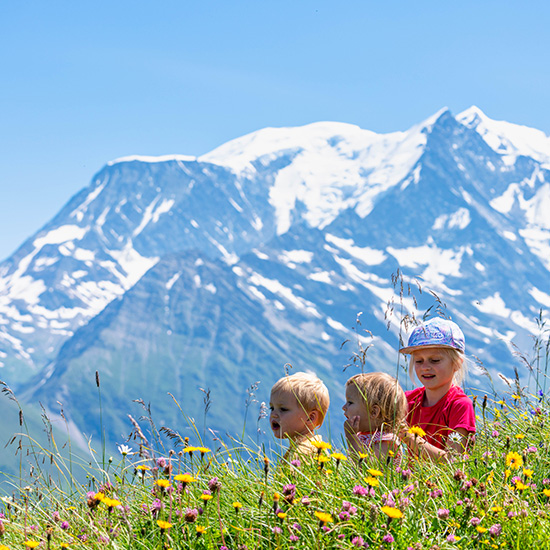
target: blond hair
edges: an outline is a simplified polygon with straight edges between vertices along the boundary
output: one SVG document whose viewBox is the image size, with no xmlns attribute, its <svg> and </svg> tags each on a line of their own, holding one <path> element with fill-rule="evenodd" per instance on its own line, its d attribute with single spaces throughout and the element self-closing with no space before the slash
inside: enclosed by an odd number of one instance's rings
<svg viewBox="0 0 550 550">
<path fill-rule="evenodd" d="M 460 385 L 465 378 L 467 369 L 467 364 L 465 356 L 461 351 L 453 348 L 443 347 L 435 347 L 432 349 L 436 349 L 445 354 L 451 361 L 455 368 L 453 379 L 453 383 L 456 385 Z M 415 384 L 414 375 L 415 375 L 414 362 L 414 355 L 415 351 L 420 351 L 424 348 L 419 348 L 413 351 L 412 350 L 409 361 L 409 376 L 414 385 Z"/>
<path fill-rule="evenodd" d="M 382 421 L 389 426 L 401 424 L 406 416 L 408 407 L 406 396 L 397 380 L 388 374 L 380 372 L 373 373 L 363 373 L 352 376 L 346 383 L 346 388 L 352 384 L 356 387 L 364 400 L 367 410 L 376 405 L 380 408 Z"/>
<path fill-rule="evenodd" d="M 324 383 L 313 373 L 298 372 L 279 379 L 273 386 L 271 390 L 272 394 L 280 392 L 291 392 L 297 400 L 300 406 L 308 413 L 317 410 L 320 414 L 320 419 L 316 425 L 317 428 L 322 424 L 329 407 L 330 399 L 328 390 Z"/>
</svg>

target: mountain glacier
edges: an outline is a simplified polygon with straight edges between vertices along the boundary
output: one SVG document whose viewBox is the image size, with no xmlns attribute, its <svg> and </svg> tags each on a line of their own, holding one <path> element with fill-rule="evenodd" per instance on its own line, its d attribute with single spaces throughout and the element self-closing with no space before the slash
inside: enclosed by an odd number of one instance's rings
<svg viewBox="0 0 550 550">
<path fill-rule="evenodd" d="M 52 412 L 60 401 L 78 431 L 98 437 L 95 370 L 101 374 L 110 441 L 119 441 L 129 430 L 124 413 L 136 407 L 132 399 L 150 400 L 165 424 L 182 423 L 177 401 L 187 417 L 200 418 L 205 404 L 200 388 L 212 390 L 207 424 L 217 430 L 240 431 L 249 385 L 262 381 L 256 398 L 267 401 L 269 388 L 288 362 L 297 370 L 314 369 L 330 386 L 336 428 L 343 382 L 351 370 L 342 371 L 357 345 L 369 346 L 366 369 L 398 373 L 406 387 L 405 363 L 395 352 L 405 335 L 404 316 L 442 309 L 465 329 L 469 354 L 479 359 L 495 385 L 523 367 L 514 356 L 516 347 L 529 352 L 533 336 L 544 332 L 539 313 L 550 306 L 550 139 L 538 130 L 490 119 L 475 106 L 455 117 L 446 108 L 407 131 L 381 135 L 349 124 L 323 122 L 296 128 L 267 128 L 234 140 L 202 156 L 128 157 L 110 162 L 53 219 L 0 266 L 0 355 L 2 377 L 20 390 L 27 402 L 41 402 Z M 473 389 L 490 391 L 489 378 L 473 367 L 468 383 Z"/>
</svg>

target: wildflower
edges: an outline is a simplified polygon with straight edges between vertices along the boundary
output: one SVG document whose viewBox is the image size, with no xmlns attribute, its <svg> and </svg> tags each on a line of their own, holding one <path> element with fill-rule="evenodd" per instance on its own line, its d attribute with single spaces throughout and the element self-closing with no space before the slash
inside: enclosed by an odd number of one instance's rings
<svg viewBox="0 0 550 550">
<path fill-rule="evenodd" d="M 311 502 L 309 498 L 307 496 L 303 496 L 301 500 L 301 504 L 305 506 L 309 506 Z"/>
<path fill-rule="evenodd" d="M 299 540 L 299 536 L 298 536 L 294 534 L 291 534 L 289 538 L 290 542 L 297 542 Z"/>
<path fill-rule="evenodd" d="M 69 523 L 67 521 L 63 521 L 62 523 L 61 521 L 60 528 L 64 530 L 70 529 L 69 528 Z"/>
<path fill-rule="evenodd" d="M 393 507 L 387 506 L 383 506 L 381 509 L 382 512 L 392 519 L 398 519 L 402 517 L 403 513 L 398 509 Z"/>
<path fill-rule="evenodd" d="M 519 440 L 523 439 L 525 438 L 525 434 L 519 433 L 515 435 L 515 438 Z"/>
<path fill-rule="evenodd" d="M 206 454 L 212 451 L 208 448 L 204 447 L 198 447 L 197 446 L 196 451 L 201 453 L 201 458 Z"/>
<path fill-rule="evenodd" d="M 155 484 L 163 489 L 169 488 L 170 484 L 169 480 L 164 479 L 160 479 L 156 481 Z"/>
<path fill-rule="evenodd" d="M 487 530 L 488 529 L 482 526 L 478 525 L 476 528 L 477 532 L 481 534 L 485 533 Z"/>
<path fill-rule="evenodd" d="M 187 508 L 185 512 L 184 519 L 187 523 L 194 523 L 196 520 L 198 516 L 198 510 L 194 508 Z"/>
<path fill-rule="evenodd" d="M 197 480 L 189 473 L 185 473 L 183 474 L 179 474 L 174 477 L 174 480 L 182 482 L 183 485 L 194 482 Z"/>
<path fill-rule="evenodd" d="M 365 542 L 363 538 L 359 536 L 357 536 L 352 538 L 351 543 L 352 545 L 357 547 L 359 548 L 361 547 L 365 547 Z"/>
<path fill-rule="evenodd" d="M 497 537 L 501 534 L 502 530 L 502 528 L 501 524 L 493 524 L 489 529 L 489 534 L 493 537 Z"/>
<path fill-rule="evenodd" d="M 237 502 L 233 502 L 233 507 L 235 510 L 235 512 L 238 512 L 239 509 L 242 508 L 242 504 L 241 503 L 236 501 Z"/>
<path fill-rule="evenodd" d="M 497 438 L 495 437 L 499 437 L 499 432 L 497 430 L 493 430 L 491 435 L 493 436 L 491 437 Z"/>
<path fill-rule="evenodd" d="M 390 533 L 387 533 L 382 539 L 383 542 L 385 543 L 389 543 L 389 544 L 393 543 L 395 539 L 394 538 Z"/>
<path fill-rule="evenodd" d="M 212 493 L 215 493 L 221 490 L 222 485 L 220 481 L 219 481 L 217 477 L 213 477 L 215 478 L 210 479 L 207 484 L 209 489 Z"/>
<path fill-rule="evenodd" d="M 195 528 L 197 537 L 201 536 L 206 530 L 206 527 L 198 525 Z"/>
<path fill-rule="evenodd" d="M 516 479 L 515 482 L 515 489 L 519 491 L 522 491 L 530 487 L 529 486 L 529 485 L 524 484 L 520 479 Z"/>
<path fill-rule="evenodd" d="M 331 444 L 327 442 L 311 440 L 310 442 L 313 447 L 314 447 L 320 452 L 323 450 L 330 449 L 332 448 Z"/>
<path fill-rule="evenodd" d="M 550 498 L 550 489 L 543 489 L 543 493 L 545 496 Z"/>
<path fill-rule="evenodd" d="M 364 479 L 368 486 L 375 487 L 379 486 L 379 480 L 374 477 L 368 477 Z"/>
<path fill-rule="evenodd" d="M 40 542 L 35 540 L 28 540 L 24 542 L 24 545 L 28 547 L 29 548 L 37 548 L 35 547 L 39 546 Z"/>
<path fill-rule="evenodd" d="M 457 542 L 459 541 L 461 537 L 457 536 L 453 534 L 449 534 L 446 539 L 447 542 Z"/>
<path fill-rule="evenodd" d="M 408 429 L 408 433 L 416 436 L 423 437 L 427 434 L 426 433 L 420 426 L 413 426 Z"/>
<path fill-rule="evenodd" d="M 531 469 L 525 469 L 524 467 L 523 471 L 523 475 L 527 478 L 531 478 L 533 474 L 533 470 Z"/>
<path fill-rule="evenodd" d="M 411 477 L 412 473 L 413 472 L 409 469 L 404 469 L 401 471 L 401 475 L 403 480 L 407 480 Z"/>
<path fill-rule="evenodd" d="M 450 511 L 447 509 L 441 508 L 437 510 L 437 515 L 439 519 L 446 519 L 449 517 Z"/>
<path fill-rule="evenodd" d="M 121 505 L 121 502 L 115 499 L 110 499 L 112 498 L 105 497 L 102 501 L 107 507 L 111 512 L 113 508 Z"/>
<path fill-rule="evenodd" d="M 323 525 L 330 522 L 334 522 L 332 516 L 328 513 L 316 511 L 315 510 L 314 514 L 320 522 L 321 525 Z"/>
<path fill-rule="evenodd" d="M 490 511 L 497 513 L 501 512 L 503 508 L 500 506 L 494 506 L 490 508 Z"/>
<path fill-rule="evenodd" d="M 162 520 L 157 520 L 157 523 L 162 532 L 163 531 L 170 529 L 172 526 L 172 524 L 166 521 Z"/>
<path fill-rule="evenodd" d="M 281 511 L 277 513 L 277 517 L 282 520 L 284 520 L 287 516 L 288 515 L 284 512 Z"/>
<path fill-rule="evenodd" d="M 360 496 L 364 496 L 368 495 L 368 490 L 365 488 L 359 485 L 357 485 L 353 487 L 352 492 L 355 495 Z"/>
<path fill-rule="evenodd" d="M 120 454 L 124 457 L 128 455 L 128 454 L 132 454 L 132 448 L 128 446 L 123 444 L 124 445 L 117 445 L 118 450 Z"/>
<path fill-rule="evenodd" d="M 518 469 L 523 466 L 523 458 L 519 453 L 515 452 L 509 452 L 506 457 L 506 463 L 507 467 L 517 470 Z"/>
<path fill-rule="evenodd" d="M 378 477 L 383 476 L 383 473 L 381 471 L 370 468 L 367 471 L 370 476 L 374 477 Z"/>
<path fill-rule="evenodd" d="M 336 461 L 338 465 L 340 461 L 344 461 L 348 459 L 347 458 L 343 453 L 333 453 L 332 452 L 331 457 L 336 460 Z"/>
<path fill-rule="evenodd" d="M 443 494 L 443 493 L 442 489 L 436 489 L 430 492 L 430 497 L 434 499 L 436 498 L 440 498 Z M 469 483 L 471 487 L 471 483 L 470 482 L 464 482 L 466 483 L 464 484 Z"/>
<path fill-rule="evenodd" d="M 472 517 L 470 520 L 470 524 L 473 526 L 479 526 L 481 522 L 481 520 L 477 517 Z"/>
<path fill-rule="evenodd" d="M 301 466 L 301 461 L 299 459 L 295 459 L 290 462 L 291 466 L 292 466 L 296 468 L 300 468 Z"/>
<path fill-rule="evenodd" d="M 210 492 L 211 491 L 204 491 L 203 494 L 201 494 L 199 498 L 204 501 L 206 502 L 212 499 L 213 497 Z"/>
<path fill-rule="evenodd" d="M 329 461 L 329 459 L 327 456 L 323 455 L 320 455 L 316 457 L 317 462 L 321 465 Z"/>
</svg>

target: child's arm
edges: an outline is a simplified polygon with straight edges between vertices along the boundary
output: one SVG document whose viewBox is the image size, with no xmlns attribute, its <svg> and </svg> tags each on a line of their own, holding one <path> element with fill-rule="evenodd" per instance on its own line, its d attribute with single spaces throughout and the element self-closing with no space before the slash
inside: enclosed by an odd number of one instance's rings
<svg viewBox="0 0 550 550">
<path fill-rule="evenodd" d="M 457 428 L 454 432 L 461 436 L 461 441 L 456 441 L 448 440 L 446 449 L 441 449 L 433 445 L 423 438 L 417 435 L 408 432 L 407 425 L 399 433 L 400 438 L 414 454 L 420 458 L 428 458 L 435 461 L 452 460 L 452 453 L 462 454 L 464 451 L 469 438 L 469 432 L 463 428 Z"/>
</svg>

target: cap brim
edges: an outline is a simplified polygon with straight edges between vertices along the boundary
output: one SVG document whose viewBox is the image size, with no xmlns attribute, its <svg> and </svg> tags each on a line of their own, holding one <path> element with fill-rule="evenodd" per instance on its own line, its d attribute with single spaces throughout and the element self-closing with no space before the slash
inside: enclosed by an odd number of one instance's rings
<svg viewBox="0 0 550 550">
<path fill-rule="evenodd" d="M 415 351 L 421 349 L 431 349 L 438 348 L 453 349 L 459 352 L 464 353 L 464 351 L 458 348 L 451 346 L 440 344 L 435 345 L 431 344 L 432 345 L 421 345 L 405 347 L 400 349 L 399 352 L 405 354 L 410 354 Z"/>
</svg>

